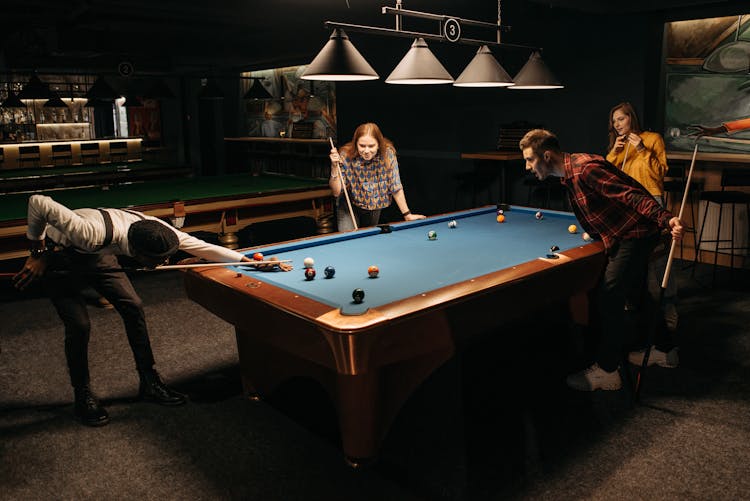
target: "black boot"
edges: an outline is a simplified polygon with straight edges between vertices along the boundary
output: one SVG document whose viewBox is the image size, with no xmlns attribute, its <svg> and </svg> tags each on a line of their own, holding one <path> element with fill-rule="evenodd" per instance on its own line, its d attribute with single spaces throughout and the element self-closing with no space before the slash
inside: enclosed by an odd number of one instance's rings
<svg viewBox="0 0 750 501">
<path fill-rule="evenodd" d="M 140 372 L 140 384 L 139 397 L 144 400 L 168 406 L 175 406 L 184 404 L 186 401 L 186 396 L 171 389 L 162 381 L 158 373 L 154 370 L 149 370 Z"/>
<path fill-rule="evenodd" d="M 75 401 L 74 410 L 75 416 L 84 424 L 88 426 L 101 426 L 106 425 L 109 421 L 109 416 L 106 410 L 102 407 L 97 399 L 88 386 L 84 386 L 74 388 Z"/>
</svg>

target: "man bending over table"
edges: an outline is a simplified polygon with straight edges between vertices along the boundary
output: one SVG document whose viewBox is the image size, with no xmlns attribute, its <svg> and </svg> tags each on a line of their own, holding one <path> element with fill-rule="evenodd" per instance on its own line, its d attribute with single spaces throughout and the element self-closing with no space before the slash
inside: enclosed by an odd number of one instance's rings
<svg viewBox="0 0 750 501">
<path fill-rule="evenodd" d="M 174 228 L 159 219 L 131 210 L 87 208 L 72 210 L 43 195 L 31 195 L 28 204 L 28 230 L 31 252 L 22 269 L 13 279 L 17 289 L 24 289 L 33 281 L 43 277 L 42 286 L 54 305 L 65 327 L 65 353 L 75 399 L 74 414 L 84 425 L 99 426 L 109 423 L 108 414 L 89 387 L 88 350 L 90 324 L 85 297 L 80 293 L 87 287 L 92 287 L 111 302 L 122 318 L 140 380 L 139 396 L 144 400 L 170 406 L 184 404 L 187 398 L 166 385 L 156 371 L 142 304 L 129 279 L 118 263 L 117 255 L 130 256 L 145 267 L 154 268 L 180 250 L 212 262 L 228 262 L 253 261 L 242 254 L 201 240 Z"/>
</svg>

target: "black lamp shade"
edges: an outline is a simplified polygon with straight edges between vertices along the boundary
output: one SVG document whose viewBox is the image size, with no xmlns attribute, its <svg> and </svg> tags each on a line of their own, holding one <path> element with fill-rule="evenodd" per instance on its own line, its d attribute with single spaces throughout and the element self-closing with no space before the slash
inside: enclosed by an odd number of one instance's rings
<svg viewBox="0 0 750 501">
<path fill-rule="evenodd" d="M 414 85 L 435 84 L 449 84 L 454 82 L 452 77 L 430 50 L 423 38 L 417 38 L 412 44 L 410 49 L 401 61 L 386 79 L 386 83 L 393 84 L 410 84 Z"/>
<path fill-rule="evenodd" d="M 301 76 L 302 79 L 309 80 L 342 81 L 351 81 L 374 80 L 380 77 L 349 40 L 343 29 L 335 28 L 332 33 L 329 40 L 323 48 L 307 67 Z"/>
<path fill-rule="evenodd" d="M 478 49 L 473 59 L 456 80 L 453 85 L 460 87 L 505 87 L 513 85 L 513 81 L 509 75 L 495 58 L 489 48 L 485 44 Z"/>
<path fill-rule="evenodd" d="M 48 84 L 42 82 L 36 75 L 32 75 L 27 83 L 19 93 L 18 96 L 21 99 L 49 99 L 50 95 L 50 90 Z"/>
<path fill-rule="evenodd" d="M 252 83 L 248 91 L 244 94 L 243 99 L 250 100 L 268 100 L 273 99 L 273 97 L 259 80 L 253 79 Z"/>
<path fill-rule="evenodd" d="M 120 93 L 116 92 L 107 82 L 103 77 L 99 77 L 89 89 L 85 97 L 90 100 L 103 101 L 113 101 L 120 97 Z"/>
<path fill-rule="evenodd" d="M 7 108 L 25 108 L 26 106 L 19 98 L 17 95 L 9 91 L 8 97 L 0 105 L 0 107 Z"/>
<path fill-rule="evenodd" d="M 68 108 L 67 104 L 62 100 L 56 92 L 50 90 L 50 97 L 48 101 L 42 107 L 49 108 Z"/>
<path fill-rule="evenodd" d="M 542 59 L 540 52 L 536 51 L 531 54 L 529 59 L 518 73 L 514 79 L 515 84 L 509 88 L 514 89 L 558 89 L 564 87 L 558 79 L 552 73 Z"/>
</svg>

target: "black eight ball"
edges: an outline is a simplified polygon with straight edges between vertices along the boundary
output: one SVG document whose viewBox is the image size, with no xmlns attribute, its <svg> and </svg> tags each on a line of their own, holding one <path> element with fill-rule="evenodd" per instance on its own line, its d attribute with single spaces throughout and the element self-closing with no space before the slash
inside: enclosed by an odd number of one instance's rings
<svg viewBox="0 0 750 501">
<path fill-rule="evenodd" d="M 352 298 L 353 298 L 355 303 L 359 304 L 362 303 L 365 296 L 365 293 L 363 289 L 359 288 L 355 289 L 352 294 Z"/>
</svg>

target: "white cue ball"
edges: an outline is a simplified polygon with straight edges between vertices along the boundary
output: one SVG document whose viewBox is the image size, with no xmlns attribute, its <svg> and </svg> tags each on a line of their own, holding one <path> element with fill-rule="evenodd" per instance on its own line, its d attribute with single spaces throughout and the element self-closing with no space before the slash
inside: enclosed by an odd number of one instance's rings
<svg viewBox="0 0 750 501">
<path fill-rule="evenodd" d="M 303 261 L 303 264 L 305 268 L 312 268 L 314 265 L 314 259 L 310 257 L 306 257 Z"/>
</svg>

